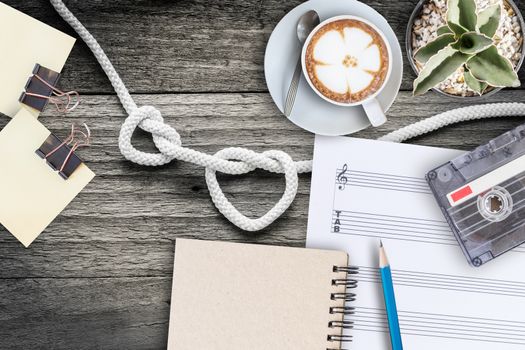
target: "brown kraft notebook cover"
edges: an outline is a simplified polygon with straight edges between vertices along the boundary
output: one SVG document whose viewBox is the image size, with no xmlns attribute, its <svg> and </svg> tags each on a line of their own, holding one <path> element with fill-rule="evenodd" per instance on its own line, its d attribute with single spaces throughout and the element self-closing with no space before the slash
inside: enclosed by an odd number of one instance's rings
<svg viewBox="0 0 525 350">
<path fill-rule="evenodd" d="M 344 307 L 344 300 L 331 300 L 332 293 L 345 293 L 345 286 L 332 285 L 334 279 L 346 280 L 347 272 L 334 272 L 334 266 L 346 267 L 348 263 L 348 254 L 336 251 L 218 242 L 183 239 L 177 239 L 176 244 L 168 346 L 169 350 L 211 349 L 216 350 L 257 350 L 292 349 L 313 350 L 340 349 L 339 338 L 330 340 L 329 335 L 341 335 L 341 328 L 330 327 L 330 321 L 342 321 L 342 314 L 330 313 L 330 307 Z"/>
</svg>

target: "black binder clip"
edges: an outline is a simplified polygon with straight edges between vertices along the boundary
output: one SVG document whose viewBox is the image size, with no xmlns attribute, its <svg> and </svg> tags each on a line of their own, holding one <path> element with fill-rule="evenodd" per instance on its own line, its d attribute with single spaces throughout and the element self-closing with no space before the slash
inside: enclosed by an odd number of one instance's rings
<svg viewBox="0 0 525 350">
<path fill-rule="evenodd" d="M 91 143 L 91 136 L 90 131 L 86 124 L 83 125 L 86 131 L 85 132 L 81 130 L 76 126 L 72 125 L 71 134 L 62 142 L 58 137 L 51 133 L 48 137 L 36 152 L 39 157 L 46 160 L 47 164 L 64 179 L 67 180 L 79 166 L 83 161 L 74 152 L 80 147 L 89 146 Z"/>
<path fill-rule="evenodd" d="M 33 108 L 39 111 L 43 111 L 49 102 L 53 103 L 59 112 L 68 112 L 77 107 L 80 101 L 79 95 L 76 91 L 64 92 L 56 88 L 56 86 L 60 77 L 60 74 L 52 70 L 37 64 L 36 64 L 31 75 L 26 83 L 25 90 L 21 95 L 19 99 L 20 102 Z M 73 102 L 73 95 L 75 98 L 75 103 L 71 106 Z"/>
</svg>

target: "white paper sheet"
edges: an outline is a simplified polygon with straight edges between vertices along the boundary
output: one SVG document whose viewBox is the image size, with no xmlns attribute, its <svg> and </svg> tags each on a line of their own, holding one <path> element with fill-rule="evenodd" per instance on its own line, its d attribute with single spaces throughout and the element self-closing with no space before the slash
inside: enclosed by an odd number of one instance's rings
<svg viewBox="0 0 525 350">
<path fill-rule="evenodd" d="M 342 137 L 316 137 L 309 213 L 307 247 L 347 250 L 352 264 L 360 266 L 355 314 L 346 318 L 355 321 L 355 329 L 347 331 L 355 338 L 350 348 L 354 350 L 389 349 L 390 344 L 378 271 L 378 244 L 381 237 L 389 256 L 392 270 L 404 348 L 410 350 L 477 349 L 517 350 L 525 347 L 525 248 L 519 247 L 478 268 L 471 267 L 467 262 L 437 205 L 424 178 L 425 173 L 458 155 L 461 151 Z"/>
</svg>

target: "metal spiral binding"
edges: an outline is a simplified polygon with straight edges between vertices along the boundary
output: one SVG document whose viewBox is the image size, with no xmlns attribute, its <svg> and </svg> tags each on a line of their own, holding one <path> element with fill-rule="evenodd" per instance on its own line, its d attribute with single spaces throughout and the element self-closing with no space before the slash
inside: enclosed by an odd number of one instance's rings
<svg viewBox="0 0 525 350">
<path fill-rule="evenodd" d="M 356 294 L 354 293 L 350 293 L 346 292 L 348 293 L 332 293 L 331 296 L 331 300 L 343 300 L 346 302 L 348 302 L 355 301 L 356 297 Z"/>
<path fill-rule="evenodd" d="M 332 328 L 336 328 L 349 329 L 353 328 L 353 322 L 351 321 L 330 321 L 329 323 L 329 327 Z"/>
<path fill-rule="evenodd" d="M 358 274 L 359 272 L 359 268 L 356 266 L 347 266 L 341 267 L 337 266 L 333 266 L 333 272 L 345 272 L 348 274 Z"/>
<path fill-rule="evenodd" d="M 351 302 L 356 300 L 356 294 L 348 291 L 348 289 L 356 288 L 358 282 L 348 275 L 354 275 L 359 273 L 359 268 L 354 266 L 333 266 L 333 273 L 346 273 L 347 277 L 343 279 L 337 278 L 332 280 L 332 286 L 345 286 L 346 291 L 344 292 L 331 293 L 330 298 L 333 300 L 341 300 L 345 302 Z M 330 314 L 348 315 L 351 315 L 355 313 L 355 308 L 350 306 L 333 306 L 328 309 Z M 329 321 L 328 328 L 349 329 L 353 328 L 353 321 L 345 320 L 344 319 L 340 321 Z M 336 335 L 327 335 L 327 342 L 336 342 L 340 343 L 352 341 L 352 335 L 347 335 L 338 334 Z M 328 348 L 325 350 L 337 350 L 332 348 Z"/>
</svg>

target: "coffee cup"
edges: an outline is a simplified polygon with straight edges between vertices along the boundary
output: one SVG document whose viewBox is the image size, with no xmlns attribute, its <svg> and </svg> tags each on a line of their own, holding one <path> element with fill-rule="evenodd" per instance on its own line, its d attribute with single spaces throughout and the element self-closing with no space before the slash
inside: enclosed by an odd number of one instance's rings
<svg viewBox="0 0 525 350">
<path fill-rule="evenodd" d="M 390 76 L 392 67 L 392 58 L 391 49 L 384 33 L 369 21 L 357 16 L 344 15 L 330 18 L 319 24 L 310 34 L 304 44 L 301 57 L 304 76 L 310 86 L 321 98 L 335 105 L 347 107 L 361 105 L 373 126 L 378 126 L 386 122 L 386 117 L 380 104 L 376 98 L 386 84 Z"/>
</svg>

